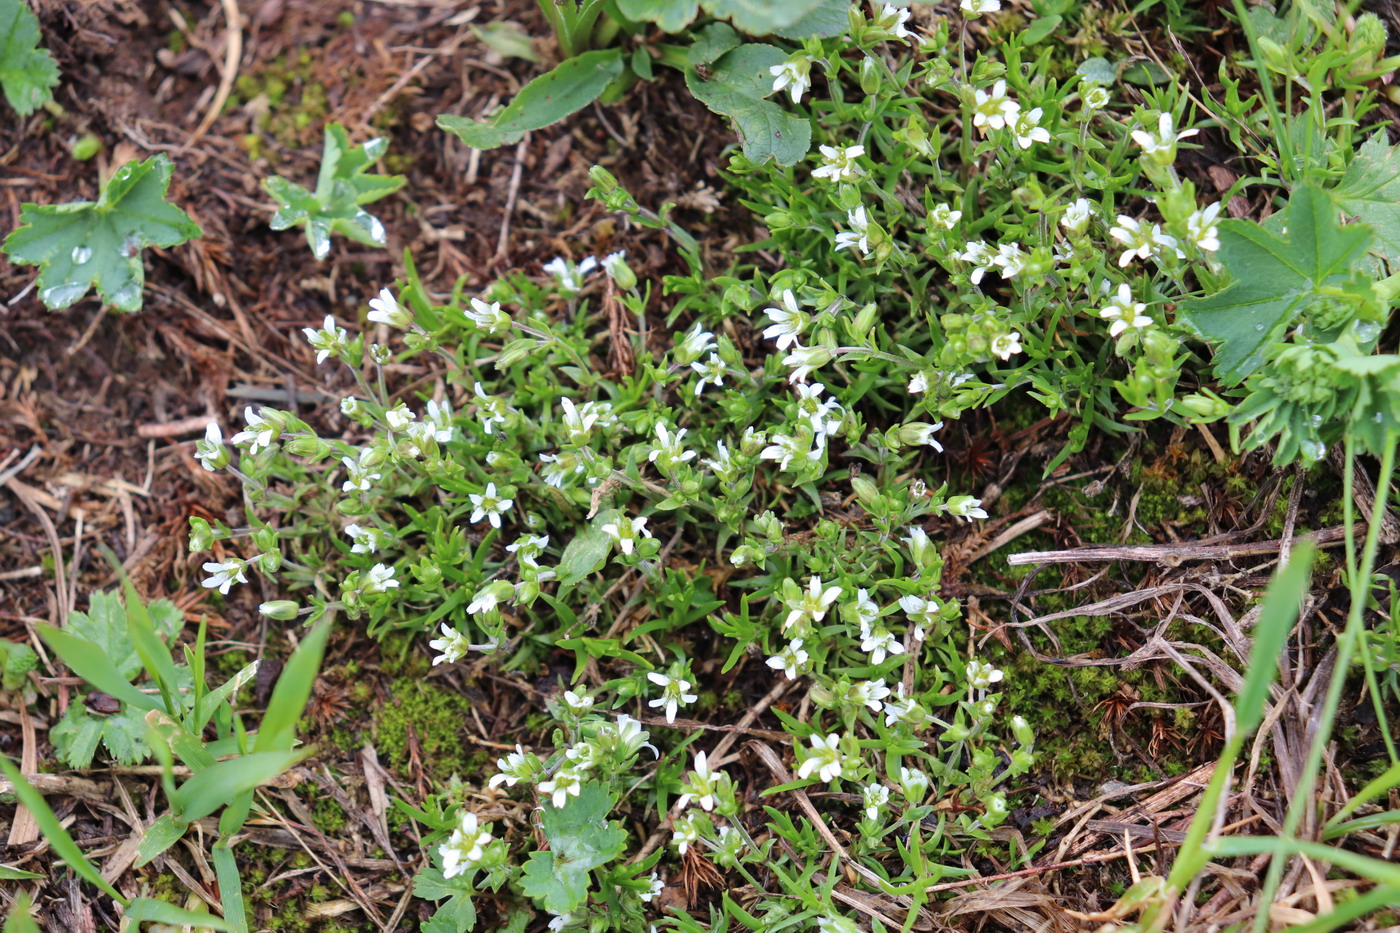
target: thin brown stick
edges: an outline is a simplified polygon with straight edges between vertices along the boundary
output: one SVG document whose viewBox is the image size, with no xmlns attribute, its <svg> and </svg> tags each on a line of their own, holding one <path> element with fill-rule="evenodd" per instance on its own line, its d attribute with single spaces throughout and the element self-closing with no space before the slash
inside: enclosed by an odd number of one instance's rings
<svg viewBox="0 0 1400 933">
<path fill-rule="evenodd" d="M 1054 551 L 1024 552 L 1007 556 L 1010 565 L 1112 561 L 1156 562 L 1168 567 L 1175 567 L 1187 561 L 1215 561 L 1230 560 L 1238 557 L 1278 552 L 1286 544 L 1282 538 L 1267 541 L 1212 545 L 1186 543 L 1177 545 L 1093 546 Z M 1343 542 L 1346 536 L 1346 529 L 1343 524 L 1292 538 L 1288 543 L 1293 544 L 1306 541 L 1322 546 L 1330 546 Z"/>
</svg>

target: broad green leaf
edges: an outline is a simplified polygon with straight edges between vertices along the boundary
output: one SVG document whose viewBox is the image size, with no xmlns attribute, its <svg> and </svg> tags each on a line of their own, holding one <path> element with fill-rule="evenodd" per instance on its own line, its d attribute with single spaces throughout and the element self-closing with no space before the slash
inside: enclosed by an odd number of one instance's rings
<svg viewBox="0 0 1400 933">
<path fill-rule="evenodd" d="M 1035 44 L 1049 37 L 1062 22 L 1062 17 L 1058 15 L 1038 16 L 1021 34 L 1022 40 L 1028 45 Z"/>
<path fill-rule="evenodd" d="M 616 48 L 588 52 L 569 59 L 528 83 L 508 105 L 488 120 L 475 121 L 452 115 L 439 115 L 436 125 L 453 134 L 473 148 L 490 149 L 516 142 L 527 132 L 554 124 L 597 99 L 608 85 L 621 74 L 623 63 L 622 52 Z"/>
<path fill-rule="evenodd" d="M 789 26 L 776 29 L 772 33 L 779 37 L 794 40 L 800 40 L 808 38 L 829 38 L 843 34 L 849 27 L 850 0 L 822 0 L 815 8 Z"/>
<path fill-rule="evenodd" d="M 458 893 L 439 905 L 433 915 L 421 927 L 422 933 L 466 933 L 474 928 L 476 920 L 476 913 L 470 894 Z"/>
<path fill-rule="evenodd" d="M 9 691 L 16 691 L 26 682 L 28 673 L 36 668 L 38 657 L 35 651 L 26 644 L 0 639 L 0 688 Z"/>
<path fill-rule="evenodd" d="M 740 31 L 756 36 L 766 35 L 794 25 L 820 8 L 826 0 L 784 0 L 780 3 L 769 0 L 702 0 L 705 9 L 714 17 L 728 20 Z"/>
<path fill-rule="evenodd" d="M 541 825 L 551 850 L 534 852 L 524 867 L 521 882 L 522 890 L 552 913 L 563 914 L 581 905 L 587 897 L 590 871 L 609 862 L 621 853 L 627 837 L 624 830 L 606 819 L 612 805 L 612 797 L 600 783 L 590 782 L 584 786 L 578 797 L 570 799 L 562 810 L 546 804 L 541 810 Z"/>
<path fill-rule="evenodd" d="M 512 21 L 489 22 L 481 27 L 473 27 L 473 34 L 484 44 L 503 57 L 507 58 L 512 57 L 519 58 L 536 64 L 540 62 L 540 56 L 534 51 L 529 35 L 519 23 Z"/>
<path fill-rule="evenodd" d="M 8 865 L 0 864 L 0 880 L 41 880 L 47 877 L 43 874 L 22 870 Z"/>
<path fill-rule="evenodd" d="M 149 247 L 171 247 L 201 235 L 200 229 L 185 212 L 165 200 L 174 165 L 164 153 L 141 162 L 132 161 L 119 168 L 102 190 L 98 202 L 78 201 L 55 205 L 22 204 L 21 225 L 7 237 L 2 248 L 14 263 L 42 266 L 37 284 L 39 297 L 48 308 L 56 310 L 71 306 L 95 287 L 100 297 L 118 310 L 130 312 L 141 308 L 144 273 L 141 251 Z"/>
<path fill-rule="evenodd" d="M 811 127 L 808 120 L 790 113 L 774 102 L 764 99 L 773 93 L 770 69 L 787 58 L 780 49 L 770 45 L 751 43 L 737 47 L 719 58 L 705 79 L 693 68 L 686 69 L 687 85 L 693 95 L 713 111 L 732 118 L 739 133 L 745 156 L 754 163 L 761 163 L 771 158 L 785 166 L 796 164 L 807 154 L 811 139 Z"/>
<path fill-rule="evenodd" d="M 59 83 L 59 70 L 51 54 L 38 46 L 41 35 L 38 19 L 23 0 L 0 0 L 0 84 L 11 107 L 23 117 L 53 99 L 52 89 Z"/>
<path fill-rule="evenodd" d="M 329 253 L 331 233 L 336 233 L 368 246 L 385 246 L 386 238 L 383 224 L 362 207 L 398 190 L 406 181 L 405 177 L 373 174 L 367 171 L 388 149 L 384 138 L 375 138 L 359 146 L 351 146 L 345 129 L 340 124 L 330 124 L 325 128 L 322 161 L 315 192 L 279 176 L 264 179 L 263 188 L 278 204 L 270 225 L 276 231 L 304 225 L 308 243 L 315 257 L 322 260 Z"/>
<path fill-rule="evenodd" d="M 220 762 L 194 775 L 178 788 L 170 802 L 183 821 L 192 822 L 212 814 L 239 795 L 252 790 L 272 779 L 306 755 L 304 751 L 257 752 Z"/>
<path fill-rule="evenodd" d="M 1400 271 L 1400 146 L 1388 146 L 1385 132 L 1380 132 L 1360 146 L 1338 184 L 1328 192 L 1341 211 L 1373 227 L 1377 238 L 1371 251 L 1388 266 L 1388 270 L 1379 263 L 1373 262 L 1369 271 L 1376 275 Z"/>
<path fill-rule="evenodd" d="M 645 21 L 655 23 L 664 33 L 681 33 L 695 18 L 699 10 L 698 0 L 618 0 L 618 10 L 624 18 L 637 22 Z"/>
<path fill-rule="evenodd" d="M 323 620 L 312 629 L 293 653 L 274 687 L 254 745 L 255 752 L 289 751 L 295 742 L 295 727 L 301 716 L 314 685 L 330 630 L 330 620 Z"/>
<path fill-rule="evenodd" d="M 1117 70 L 1107 59 L 1100 57 L 1093 57 L 1081 62 L 1075 72 L 1086 84 L 1111 85 L 1117 81 Z"/>
<path fill-rule="evenodd" d="M 138 924 L 143 922 L 158 923 L 178 927 L 189 927 L 223 931 L 237 931 L 239 928 L 225 919 L 208 913 L 186 909 L 162 900 L 147 898 L 137 898 L 132 900 L 125 912 L 126 918 Z"/>
<path fill-rule="evenodd" d="M 1371 229 L 1359 225 L 1339 226 L 1336 208 L 1323 191 L 1308 185 L 1295 191 L 1284 211 L 1282 221 L 1288 232 L 1285 239 L 1250 221 L 1231 220 L 1220 223 L 1220 262 L 1236 281 L 1216 295 L 1184 303 L 1179 320 L 1202 338 L 1218 343 L 1215 365 L 1218 376 L 1228 385 L 1238 384 L 1264 362 L 1266 347 L 1323 288 L 1346 282 L 1372 240 Z"/>
<path fill-rule="evenodd" d="M 139 868 L 147 864 L 183 837 L 188 828 L 189 824 L 175 819 L 169 812 L 161 816 L 147 828 L 138 847 L 134 865 Z"/>
<path fill-rule="evenodd" d="M 122 905 L 127 903 L 126 898 L 103 878 L 95 866 L 87 859 L 38 791 L 28 782 L 8 758 L 0 757 L 0 771 L 10 783 L 19 804 L 28 809 L 56 855 L 63 859 L 74 873 L 98 888 Z"/>
<path fill-rule="evenodd" d="M 687 61 L 693 66 L 710 64 L 742 43 L 741 37 L 730 25 L 720 22 L 714 22 L 694 32 L 695 40 L 687 50 Z"/>
<path fill-rule="evenodd" d="M 600 530 L 600 522 L 596 521 L 580 529 L 566 547 L 561 556 L 557 570 L 560 586 L 568 586 L 579 582 L 595 572 L 606 560 L 612 546 L 612 540 Z"/>
</svg>

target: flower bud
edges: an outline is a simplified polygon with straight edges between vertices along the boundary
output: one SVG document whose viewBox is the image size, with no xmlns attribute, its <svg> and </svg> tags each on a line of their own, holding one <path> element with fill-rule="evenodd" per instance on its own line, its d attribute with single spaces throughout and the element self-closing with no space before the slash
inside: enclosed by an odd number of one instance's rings
<svg viewBox="0 0 1400 933">
<path fill-rule="evenodd" d="M 851 479 L 852 488 L 858 500 L 868 508 L 872 508 L 878 504 L 883 502 L 883 498 L 875 484 L 869 477 L 863 474 L 858 474 Z"/>
<path fill-rule="evenodd" d="M 873 96 L 878 92 L 883 82 L 884 76 L 881 66 L 868 54 L 861 64 L 859 75 L 859 81 L 862 91 L 868 96 Z"/>
<path fill-rule="evenodd" d="M 370 345 L 369 350 L 369 354 L 371 361 L 380 366 L 387 364 L 392 358 L 393 354 L 391 349 L 384 345 L 375 343 Z"/>
<path fill-rule="evenodd" d="M 276 529 L 269 525 L 265 525 L 252 532 L 251 538 L 255 546 L 261 551 L 276 550 L 278 537 Z"/>
<path fill-rule="evenodd" d="M 523 360 L 529 356 L 539 342 L 535 337 L 522 337 L 510 341 L 504 346 L 495 363 L 495 369 L 501 370 Z"/>
<path fill-rule="evenodd" d="M 1019 715 L 1011 716 L 1010 723 L 1013 735 L 1018 743 L 1023 746 L 1029 747 L 1034 744 L 1034 734 L 1029 724 L 1025 718 Z"/>
<path fill-rule="evenodd" d="M 263 603 L 259 606 L 259 613 L 269 618 L 280 621 L 288 621 L 296 618 L 300 610 L 299 604 L 291 600 L 277 600 Z"/>
<path fill-rule="evenodd" d="M 853 339 L 859 341 L 869 334 L 876 321 L 878 314 L 878 306 L 872 302 L 861 307 L 852 320 L 849 328 Z"/>
<path fill-rule="evenodd" d="M 1178 404 L 1191 414 L 1195 420 L 1206 422 L 1217 420 L 1229 414 L 1232 409 L 1230 404 L 1217 396 L 1195 393 L 1181 398 Z"/>
<path fill-rule="evenodd" d="M 192 515 L 189 519 L 190 529 L 189 548 L 192 553 L 208 550 L 216 540 L 220 540 L 223 535 L 217 535 L 206 519 Z"/>
<path fill-rule="evenodd" d="M 280 550 L 269 550 L 261 554 L 257 559 L 259 568 L 263 573 L 272 574 L 278 571 L 282 563 L 283 558 Z"/>
<path fill-rule="evenodd" d="M 313 461 L 319 461 L 330 455 L 331 451 L 328 444 L 315 435 L 299 435 L 288 442 L 285 446 L 287 451 L 294 455 L 300 456 Z"/>
</svg>

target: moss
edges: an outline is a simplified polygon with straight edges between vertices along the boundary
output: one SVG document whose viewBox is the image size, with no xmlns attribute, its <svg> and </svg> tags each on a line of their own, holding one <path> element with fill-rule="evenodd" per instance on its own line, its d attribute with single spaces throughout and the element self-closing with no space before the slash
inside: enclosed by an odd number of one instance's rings
<svg viewBox="0 0 1400 933">
<path fill-rule="evenodd" d="M 434 779 L 443 779 L 455 773 L 468 774 L 469 757 L 463 752 L 462 731 L 470 710 L 470 702 L 462 695 L 415 677 L 398 677 L 389 686 L 389 701 L 376 714 L 372 728 L 376 747 L 393 770 L 406 777 L 410 754 L 409 730 L 412 729 L 421 750 L 422 764 Z"/>
<path fill-rule="evenodd" d="M 345 827 L 347 820 L 344 810 L 335 800 L 326 795 L 315 800 L 312 806 L 312 816 L 314 825 L 324 833 L 331 835 L 337 834 Z"/>
</svg>

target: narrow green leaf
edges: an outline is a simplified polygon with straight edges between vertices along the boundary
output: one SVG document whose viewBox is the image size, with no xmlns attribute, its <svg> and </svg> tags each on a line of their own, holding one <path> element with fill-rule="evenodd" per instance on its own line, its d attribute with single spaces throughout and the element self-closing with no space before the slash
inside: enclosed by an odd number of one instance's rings
<svg viewBox="0 0 1400 933">
<path fill-rule="evenodd" d="M 246 909 L 236 859 L 226 840 L 222 839 L 212 848 L 212 858 L 225 919 L 235 933 L 247 933 Z"/>
<path fill-rule="evenodd" d="M 1266 591 L 1258 621 L 1253 630 L 1249 664 L 1236 706 L 1236 730 L 1242 737 L 1251 734 L 1262 720 L 1271 685 L 1277 673 L 1278 660 L 1299 613 L 1302 599 L 1307 589 L 1315 556 L 1315 547 L 1309 542 L 1302 542 L 1294 548 L 1288 562 L 1273 579 Z"/>
<path fill-rule="evenodd" d="M 156 683 L 166 704 L 166 711 L 173 717 L 179 716 L 181 712 L 175 699 L 176 679 L 174 660 L 168 645 L 159 638 L 145 603 L 114 553 L 105 545 L 98 545 L 119 578 L 125 598 L 125 613 L 128 635 L 147 672 Z"/>
<path fill-rule="evenodd" d="M 77 875 L 95 886 L 124 906 L 128 903 L 123 895 L 103 879 L 99 871 L 86 857 L 47 804 L 43 797 L 24 777 L 8 758 L 0 757 L 0 770 L 10 783 L 20 804 L 28 809 L 53 850 L 69 867 Z"/>
<path fill-rule="evenodd" d="M 331 621 L 324 620 L 311 629 L 288 661 L 272 692 L 254 746 L 255 751 L 260 752 L 289 750 L 293 746 L 296 726 L 312 691 L 330 631 Z"/>
<path fill-rule="evenodd" d="M 36 625 L 39 635 L 75 674 L 94 687 L 127 704 L 143 710 L 158 709 L 162 707 L 161 701 L 136 689 L 112 666 L 109 656 L 97 645 L 63 630 L 44 625 Z"/>
<path fill-rule="evenodd" d="M 37 880 L 46 878 L 46 875 L 27 871 L 2 864 L 0 864 L 0 880 Z"/>
<path fill-rule="evenodd" d="M 125 912 L 125 917 L 137 923 L 158 923 L 173 926 L 186 926 L 223 931 L 238 931 L 238 927 L 213 914 L 185 909 L 166 901 L 148 898 L 139 898 L 132 900 Z"/>
<path fill-rule="evenodd" d="M 193 822 L 213 813 L 239 795 L 253 790 L 275 777 L 308 754 L 306 750 L 255 752 L 244 756 L 219 762 L 194 775 L 177 789 L 171 800 L 172 806 L 183 821 Z"/>
<path fill-rule="evenodd" d="M 507 106 L 486 121 L 475 121 L 452 115 L 439 115 L 437 125 L 473 148 L 490 149 L 516 142 L 527 132 L 554 124 L 596 100 L 610 83 L 620 76 L 623 65 L 623 55 L 620 49 L 602 49 L 581 54 L 565 61 L 549 72 L 530 81 Z"/>
<path fill-rule="evenodd" d="M 139 868 L 147 864 L 184 836 L 189 824 L 176 820 L 169 812 L 161 816 L 147 828 L 137 849 L 137 855 L 134 865 Z"/>
</svg>

